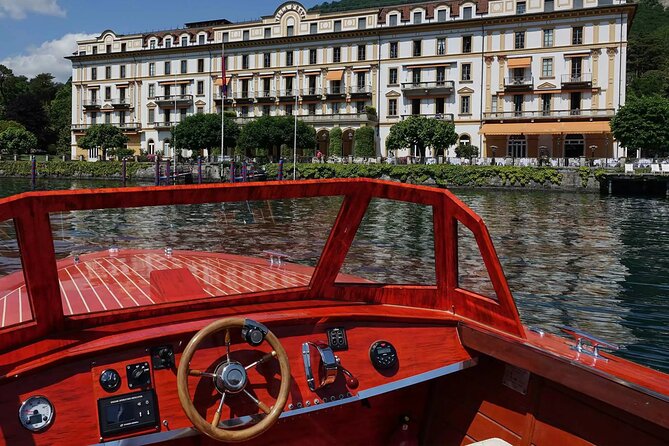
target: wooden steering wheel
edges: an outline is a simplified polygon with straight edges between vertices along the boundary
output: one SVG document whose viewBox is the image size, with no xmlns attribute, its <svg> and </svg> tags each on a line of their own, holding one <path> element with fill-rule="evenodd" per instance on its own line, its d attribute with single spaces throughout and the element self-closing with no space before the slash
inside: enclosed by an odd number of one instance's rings
<svg viewBox="0 0 669 446">
<path fill-rule="evenodd" d="M 177 382 L 178 395 L 184 411 L 196 429 L 213 439 L 225 442 L 239 442 L 251 439 L 263 433 L 277 421 L 287 400 L 290 387 L 290 369 L 287 355 L 278 338 L 263 325 L 250 319 L 234 318 L 224 318 L 208 325 L 194 335 L 184 350 L 178 367 Z M 281 379 L 280 389 L 275 404 L 271 407 L 260 401 L 245 388 L 248 383 L 248 377 L 246 371 L 275 357 L 279 360 Z M 263 418 L 255 424 L 243 429 L 228 430 L 219 426 L 221 414 L 226 395 L 244 394 L 252 400 L 265 414 Z M 211 377 L 217 390 L 221 395 L 220 403 L 212 421 L 205 420 L 195 408 L 188 389 L 188 376 Z M 190 369 L 190 362 L 196 350 L 204 339 L 225 329 L 226 355 L 217 366 L 213 373 Z M 265 339 L 274 350 L 246 367 L 230 358 L 230 332 L 232 328 L 242 329 L 242 336 L 253 346 L 259 346 Z"/>
</svg>

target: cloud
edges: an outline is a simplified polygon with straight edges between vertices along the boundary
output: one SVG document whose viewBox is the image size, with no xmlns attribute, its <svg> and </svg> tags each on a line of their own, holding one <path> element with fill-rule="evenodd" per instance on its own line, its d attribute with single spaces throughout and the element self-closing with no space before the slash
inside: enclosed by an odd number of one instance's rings
<svg viewBox="0 0 669 446">
<path fill-rule="evenodd" d="M 65 12 L 58 4 L 58 0 L 0 0 L 0 18 L 8 16 L 13 19 L 24 19 L 28 13 L 35 13 L 39 14 L 63 17 L 65 16 Z"/>
<path fill-rule="evenodd" d="M 51 73 L 59 81 L 64 82 L 71 76 L 72 68 L 71 62 L 63 58 L 70 55 L 77 50 L 76 41 L 90 39 L 98 36 L 93 34 L 73 33 L 67 34 L 60 38 L 42 43 L 39 47 L 29 47 L 24 54 L 13 56 L 0 60 L 0 64 L 7 66 L 17 75 L 24 75 L 30 78 L 41 73 Z"/>
</svg>

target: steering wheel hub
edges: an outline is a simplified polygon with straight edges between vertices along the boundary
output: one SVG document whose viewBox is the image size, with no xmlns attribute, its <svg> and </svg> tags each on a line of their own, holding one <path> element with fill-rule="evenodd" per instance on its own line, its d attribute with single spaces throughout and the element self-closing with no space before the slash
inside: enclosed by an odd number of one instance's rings
<svg viewBox="0 0 669 446">
<path fill-rule="evenodd" d="M 224 362 L 217 366 L 215 372 L 214 384 L 219 392 L 238 393 L 242 391 L 246 386 L 248 382 L 246 370 L 239 362 Z"/>
</svg>

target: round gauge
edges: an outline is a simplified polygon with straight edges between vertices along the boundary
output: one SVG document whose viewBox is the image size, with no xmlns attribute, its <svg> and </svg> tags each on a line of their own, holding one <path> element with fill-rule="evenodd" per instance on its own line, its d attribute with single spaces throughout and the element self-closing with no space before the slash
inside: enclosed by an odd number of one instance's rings
<svg viewBox="0 0 669 446">
<path fill-rule="evenodd" d="M 41 396 L 32 396 L 23 402 L 19 410 L 19 418 L 22 425 L 27 429 L 34 432 L 40 431 L 48 427 L 52 422 L 54 418 L 55 412 L 54 408 L 50 401 L 45 397 Z"/>
<path fill-rule="evenodd" d="M 107 369 L 102 372 L 99 379 L 100 384 L 103 389 L 108 392 L 112 392 L 119 388 L 121 382 L 121 378 L 119 374 L 116 370 L 112 369 Z"/>
<path fill-rule="evenodd" d="M 370 348 L 370 358 L 375 368 L 379 370 L 385 370 L 394 368 L 398 362 L 397 352 L 394 346 L 388 341 L 381 340 L 372 344 Z"/>
</svg>

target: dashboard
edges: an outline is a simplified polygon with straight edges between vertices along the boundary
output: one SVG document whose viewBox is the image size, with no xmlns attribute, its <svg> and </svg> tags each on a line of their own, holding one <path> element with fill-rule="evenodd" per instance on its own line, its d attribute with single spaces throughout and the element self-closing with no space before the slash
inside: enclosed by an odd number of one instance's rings
<svg viewBox="0 0 669 446">
<path fill-rule="evenodd" d="M 184 433 L 192 424 L 185 415 L 177 393 L 177 369 L 181 355 L 194 333 L 186 332 L 133 348 L 104 350 L 84 359 L 74 360 L 18 377 L 0 386 L 2 442 L 9 444 L 91 444 L 141 436 L 164 442 Z M 377 318 L 294 325 L 286 322 L 268 327 L 279 339 L 288 357 L 291 372 L 289 396 L 280 418 L 285 420 L 323 410 L 337 408 L 345 409 L 347 405 L 413 385 L 475 365 L 477 361 L 462 347 L 454 323 L 423 323 L 381 322 Z M 251 396 L 241 393 L 228 396 L 221 406 L 221 426 L 229 428 L 253 423 L 262 412 L 257 400 L 271 407 L 277 400 L 281 379 L 278 361 L 271 357 L 271 346 L 239 330 L 231 330 L 229 355 L 238 363 L 248 368 L 246 390 Z M 214 378 L 203 376 L 188 376 L 188 391 L 195 408 L 207 420 L 213 419 L 222 398 Z M 228 354 L 225 333 L 216 333 L 202 342 L 190 361 L 190 368 L 213 373 Z"/>
</svg>

